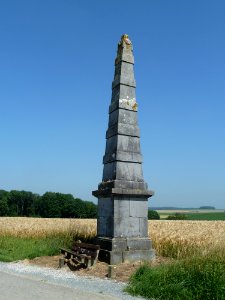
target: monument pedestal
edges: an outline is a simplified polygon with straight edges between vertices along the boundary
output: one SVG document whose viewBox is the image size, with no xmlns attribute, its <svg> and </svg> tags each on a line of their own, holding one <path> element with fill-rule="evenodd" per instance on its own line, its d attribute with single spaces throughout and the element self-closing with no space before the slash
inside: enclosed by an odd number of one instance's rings
<svg viewBox="0 0 225 300">
<path fill-rule="evenodd" d="M 124 262 L 132 262 L 142 260 L 149 260 L 155 258 L 155 252 L 152 248 L 152 243 L 148 236 L 148 221 L 147 217 L 148 205 L 148 199 L 149 195 L 143 195 L 151 193 L 150 191 L 142 190 L 142 195 L 134 191 L 136 190 L 130 190 L 130 194 L 122 194 L 128 191 L 128 189 L 121 190 L 121 189 L 111 189 L 111 191 L 107 190 L 108 197 L 104 197 L 99 190 L 92 193 L 94 194 L 98 194 L 98 211 L 97 230 L 98 236 L 95 238 L 94 243 L 100 245 L 101 249 L 99 255 L 99 259 L 110 264 L 116 264 Z M 112 194 L 117 190 L 121 194 Z"/>
<path fill-rule="evenodd" d="M 125 262 L 146 261 L 153 259 L 155 256 L 155 252 L 152 248 L 152 244 L 150 238 L 118 238 L 96 237 L 93 243 L 100 245 L 101 249 L 99 255 L 99 260 L 103 261 L 112 265 L 121 263 Z"/>
</svg>

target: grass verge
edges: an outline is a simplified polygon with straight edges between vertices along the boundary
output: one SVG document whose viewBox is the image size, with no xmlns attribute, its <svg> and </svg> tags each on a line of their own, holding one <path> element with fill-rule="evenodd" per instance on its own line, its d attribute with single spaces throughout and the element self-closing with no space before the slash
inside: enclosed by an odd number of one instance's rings
<svg viewBox="0 0 225 300">
<path fill-rule="evenodd" d="M 170 299 L 176 300 L 180 299 L 184 300 L 203 299 L 207 299 L 211 300 L 216 299 L 225 299 L 225 259 L 224 254 L 216 255 L 215 253 L 209 256 L 196 257 L 191 259 L 185 259 L 169 265 L 163 265 L 155 268 L 151 268 L 147 265 L 142 265 L 131 278 L 126 291 L 133 295 L 139 295 L 149 299 L 171 300 Z"/>
<path fill-rule="evenodd" d="M 13 261 L 22 260 L 27 258 L 30 259 L 40 256 L 56 255 L 59 254 L 59 248 L 63 246 L 65 247 L 70 245 L 72 240 L 70 235 L 53 235 L 52 236 L 38 237 L 26 237 L 4 236 L 0 236 L 0 261 L 8 262 Z"/>
<path fill-rule="evenodd" d="M 83 231 L 80 226 L 70 226 L 63 230 L 59 231 L 53 230 L 41 230 L 34 232 L 29 232 L 25 229 L 20 233 L 17 228 L 11 232 L 0 232 L 0 261 L 8 262 L 26 259 L 32 259 L 36 257 L 56 255 L 60 253 L 60 247 L 70 247 L 73 240 L 81 240 L 84 242 L 89 242 L 93 239 L 94 235 L 92 231 L 87 227 L 83 226 Z"/>
</svg>

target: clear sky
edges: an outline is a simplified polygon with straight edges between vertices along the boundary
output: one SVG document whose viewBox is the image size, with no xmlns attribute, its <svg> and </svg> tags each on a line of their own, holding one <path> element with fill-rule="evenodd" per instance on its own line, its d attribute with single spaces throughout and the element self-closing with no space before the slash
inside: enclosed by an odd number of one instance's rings
<svg viewBox="0 0 225 300">
<path fill-rule="evenodd" d="M 118 42 L 122 33 L 128 33 L 134 47 L 137 102 L 139 106 L 139 125 L 141 132 L 141 147 L 144 158 L 143 169 L 145 179 L 156 195 L 149 200 L 151 206 L 168 206 L 197 207 L 201 205 L 213 205 L 219 208 L 225 208 L 225 1 L 189 0 L 137 0 L 92 1 L 56 0 L 0 0 L 0 142 L 0 189 L 11 190 L 27 190 L 41 194 L 47 191 L 69 193 L 86 200 L 96 201 L 91 195 L 101 180 L 103 167 L 102 160 L 105 149 L 105 135 L 108 119 L 108 108 L 111 96 L 111 84 L 114 72 L 114 61 Z"/>
</svg>

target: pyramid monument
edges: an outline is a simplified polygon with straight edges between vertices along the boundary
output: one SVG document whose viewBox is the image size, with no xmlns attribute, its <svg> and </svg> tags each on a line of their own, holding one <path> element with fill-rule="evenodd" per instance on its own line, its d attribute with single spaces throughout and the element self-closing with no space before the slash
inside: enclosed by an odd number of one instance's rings
<svg viewBox="0 0 225 300">
<path fill-rule="evenodd" d="M 102 182 L 99 183 L 98 189 L 91 193 L 98 198 L 97 235 L 94 242 L 102 247 L 98 258 L 112 264 L 117 264 L 123 262 L 132 262 L 142 260 L 152 260 L 156 254 L 152 248 L 152 243 L 148 233 L 148 200 L 154 193 L 148 189 L 147 183 L 144 181 L 142 169 L 142 157 L 140 147 L 140 131 L 138 125 L 138 106 L 135 92 L 136 88 L 136 84 L 134 76 L 134 67 L 133 46 L 127 34 L 123 34 L 118 45 L 117 55 L 115 61 L 115 68 L 114 79 L 112 83 L 112 93 L 111 102 L 109 108 L 109 115 L 108 128 L 106 134 L 106 143 L 105 154 L 103 158 L 103 165 L 104 163 Z"/>
</svg>

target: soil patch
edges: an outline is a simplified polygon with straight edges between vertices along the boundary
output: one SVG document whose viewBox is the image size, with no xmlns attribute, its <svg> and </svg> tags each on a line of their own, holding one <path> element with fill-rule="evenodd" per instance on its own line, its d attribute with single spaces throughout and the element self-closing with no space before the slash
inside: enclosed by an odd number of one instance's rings
<svg viewBox="0 0 225 300">
<path fill-rule="evenodd" d="M 98 261 L 95 266 L 88 268 L 83 268 L 82 266 L 72 267 L 65 265 L 65 269 L 74 273 L 79 276 L 92 276 L 100 278 L 108 278 L 108 264 L 103 262 Z M 127 282 L 132 274 L 141 266 L 142 262 L 137 262 L 133 263 L 123 263 L 116 266 L 115 273 L 115 280 L 123 282 Z M 59 259 L 63 256 L 48 256 L 38 257 L 31 260 L 26 259 L 22 262 L 32 265 L 37 265 L 43 267 L 47 267 L 57 269 L 59 268 Z M 173 261 L 171 258 L 166 258 L 158 256 L 152 261 L 148 263 L 150 266 L 155 267 L 162 264 L 167 264 Z"/>
</svg>

